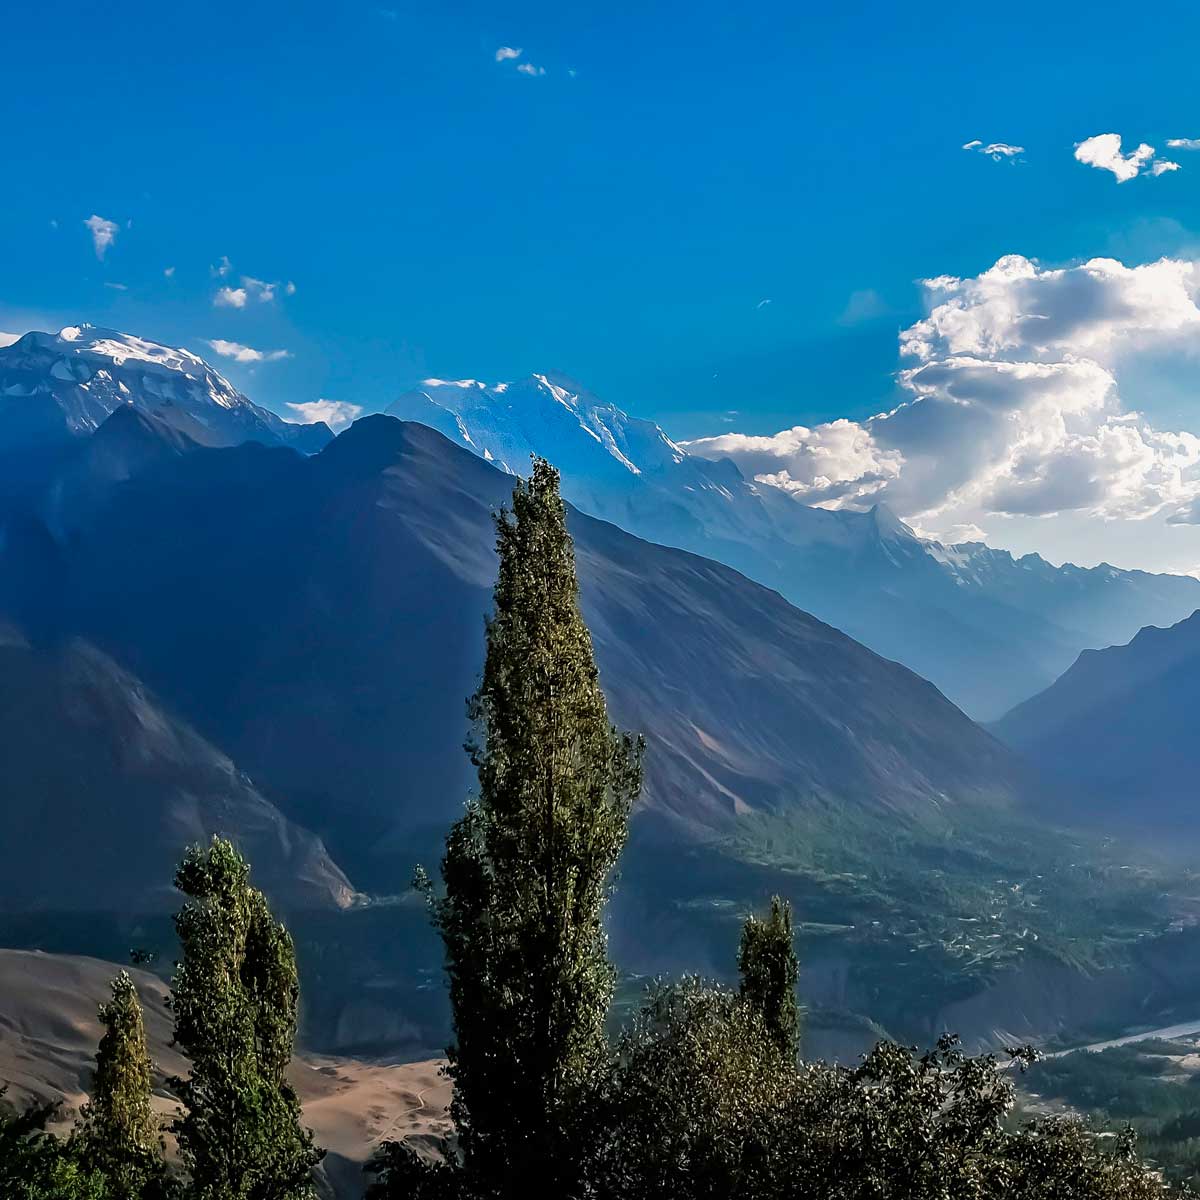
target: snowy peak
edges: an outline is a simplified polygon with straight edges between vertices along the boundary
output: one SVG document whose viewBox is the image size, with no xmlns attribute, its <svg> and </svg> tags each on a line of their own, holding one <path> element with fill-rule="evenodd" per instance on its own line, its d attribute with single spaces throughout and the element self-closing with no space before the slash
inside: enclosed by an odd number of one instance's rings
<svg viewBox="0 0 1200 1200">
<path fill-rule="evenodd" d="M 0 448 L 12 448 L 69 436 L 85 436 L 95 431 L 114 410 L 128 404 L 161 417 L 206 445 L 231 445 L 250 440 L 316 450 L 333 436 L 325 426 L 297 426 L 252 403 L 204 360 L 182 348 L 173 348 L 117 331 L 82 324 L 65 327 L 57 333 L 31 332 L 0 352 Z"/>
<path fill-rule="evenodd" d="M 654 423 L 633 418 L 613 405 L 603 402 L 565 376 L 542 372 L 514 382 L 490 385 L 473 379 L 450 381 L 431 378 L 396 400 L 386 411 L 397 418 L 425 422 L 511 473 L 527 473 L 530 454 L 543 454 L 565 470 L 582 469 L 635 476 L 682 460 L 684 453 Z"/>
</svg>

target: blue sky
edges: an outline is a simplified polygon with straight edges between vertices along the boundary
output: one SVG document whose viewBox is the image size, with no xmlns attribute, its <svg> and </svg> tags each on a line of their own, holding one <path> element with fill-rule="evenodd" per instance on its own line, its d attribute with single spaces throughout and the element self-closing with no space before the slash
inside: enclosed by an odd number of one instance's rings
<svg viewBox="0 0 1200 1200">
<path fill-rule="evenodd" d="M 5 178 L 0 200 L 0 331 L 92 321 L 203 351 L 254 399 L 273 407 L 325 397 L 376 408 L 425 375 L 498 379 L 553 367 L 685 439 L 735 430 L 756 436 L 842 417 L 859 420 L 897 404 L 898 334 L 930 309 L 917 280 L 936 275 L 976 276 L 1008 253 L 1051 267 L 1109 255 L 1131 266 L 1165 255 L 1191 262 L 1200 244 L 1200 151 L 1167 151 L 1166 140 L 1200 136 L 1194 69 L 1200 17 L 1193 6 L 1054 5 L 919 10 L 899 5 L 687 4 L 406 4 L 57 5 L 52 19 L 30 6 L 13 6 L 5 17 Z M 1091 534 L 1092 516 L 1077 508 L 1060 522 L 1007 513 L 995 540 L 1060 556 L 1129 558 L 1147 543 L 1144 517 Z M 1178 348 L 1123 364 L 1122 400 L 1165 430 L 1200 430 L 1191 364 Z M 1076 143 L 1115 130 L 1128 151 L 1146 141 L 1182 169 L 1126 180 L 1074 160 Z M 1156 518 L 1153 565 L 1200 566 L 1196 529 Z M 251 364 L 215 357 L 213 339 L 290 356 Z M 241 277 L 277 285 L 264 301 L 250 284 L 242 308 L 213 305 L 219 287 L 246 288 Z M 101 261 L 84 220 L 94 213 L 117 226 Z M 1001 160 L 960 147 L 976 138 L 1025 148 Z"/>
</svg>

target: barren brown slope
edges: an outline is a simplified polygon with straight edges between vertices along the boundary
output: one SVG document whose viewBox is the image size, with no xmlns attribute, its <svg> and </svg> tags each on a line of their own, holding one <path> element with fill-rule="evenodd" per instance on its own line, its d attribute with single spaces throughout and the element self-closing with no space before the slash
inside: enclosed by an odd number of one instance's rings
<svg viewBox="0 0 1200 1200">
<path fill-rule="evenodd" d="M 62 1100 L 59 1128 L 67 1128 L 88 1094 L 95 1052 L 101 1031 L 96 1015 L 98 1004 L 107 998 L 110 978 L 120 969 L 116 964 L 92 958 L 0 949 L 0 1085 L 11 1085 L 7 1098 L 21 1105 L 30 1100 Z M 340 1197 L 362 1196 L 362 1165 L 385 1139 L 413 1138 L 427 1145 L 448 1132 L 449 1087 L 437 1061 L 410 1063 L 374 1063 L 351 1059 L 300 1056 L 292 1063 L 291 1078 L 303 1102 L 305 1123 L 313 1129 L 317 1143 L 328 1150 L 325 1172 Z M 155 1065 L 156 1106 L 165 1116 L 174 1106 L 163 1082 L 168 1074 L 186 1074 L 187 1063 L 171 1046 L 171 1018 L 165 1007 L 167 988 L 155 975 L 132 970 L 143 1003 L 148 1037 Z"/>
</svg>

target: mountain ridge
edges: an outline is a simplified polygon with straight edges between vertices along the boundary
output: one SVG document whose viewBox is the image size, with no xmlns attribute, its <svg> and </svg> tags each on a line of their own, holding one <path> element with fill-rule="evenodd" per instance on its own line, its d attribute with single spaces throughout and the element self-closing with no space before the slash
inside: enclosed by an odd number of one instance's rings
<svg viewBox="0 0 1200 1200">
<path fill-rule="evenodd" d="M 1112 568 L 1055 567 L 1037 555 L 1018 557 L 978 542 L 948 546 L 919 536 L 884 505 L 863 511 L 810 508 L 763 480 L 749 480 L 731 460 L 697 457 L 652 422 L 632 417 L 560 375 L 535 374 L 511 383 L 429 380 L 399 397 L 387 410 L 391 415 L 428 424 L 487 460 L 519 473 L 532 452 L 554 461 L 562 471 L 564 495 L 584 511 L 653 541 L 689 550 L 724 562 L 933 682 L 974 717 L 995 718 L 1053 681 L 1083 649 L 1125 640 L 1144 624 L 1176 621 L 1200 606 L 1200 580 Z"/>
<path fill-rule="evenodd" d="M 251 402 L 205 361 L 190 352 L 85 323 L 62 328 L 57 334 L 32 330 L 0 350 L 0 450 L 20 450 L 28 444 L 87 435 L 96 430 L 114 410 L 128 404 L 152 411 L 201 444 L 227 445 L 251 439 L 292 446 L 310 452 L 319 448 L 333 435 L 325 424 L 296 425 Z"/>
</svg>

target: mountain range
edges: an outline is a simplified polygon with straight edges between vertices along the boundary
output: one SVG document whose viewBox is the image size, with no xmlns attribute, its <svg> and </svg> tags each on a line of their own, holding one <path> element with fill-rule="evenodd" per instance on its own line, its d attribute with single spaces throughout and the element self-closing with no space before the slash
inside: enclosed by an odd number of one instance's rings
<svg viewBox="0 0 1200 1200">
<path fill-rule="evenodd" d="M 1114 961 L 1167 920 L 1162 890 L 1094 862 L 1082 838 L 1047 828 L 1071 810 L 1011 748 L 968 718 L 938 687 L 877 648 L 890 637 L 961 676 L 1013 659 L 1003 686 L 979 683 L 994 704 L 1079 641 L 1083 627 L 1124 627 L 1144 609 L 1187 608 L 1196 582 L 1107 570 L 1080 572 L 977 547 L 946 547 L 920 538 L 882 506 L 866 513 L 824 512 L 686 451 L 654 426 L 596 406 L 550 376 L 504 389 L 442 384 L 473 398 L 443 435 L 421 396 L 311 446 L 256 430 L 240 438 L 189 355 L 146 344 L 156 372 L 121 376 L 130 396 L 74 429 L 51 384 L 7 397 L 58 414 L 50 435 L 11 449 L 20 485 L 0 489 L 0 752 L 6 765 L 8 828 L 0 920 L 19 943 L 110 955 L 144 932 L 167 944 L 170 867 L 183 843 L 224 831 L 248 848 L 266 890 L 287 908 L 305 962 L 308 1034 L 330 1048 L 435 1041 L 445 1012 L 429 1001 L 438 952 L 421 911 L 404 900 L 413 863 L 435 864 L 440 840 L 472 787 L 464 700 L 477 683 L 496 567 L 493 522 L 524 451 L 547 447 L 564 471 L 584 609 L 613 719 L 647 736 L 647 779 L 612 916 L 614 952 L 636 972 L 728 962 L 740 913 L 775 890 L 797 903 L 811 1000 L 925 1036 L 930 1013 L 987 985 L 1021 987 L 1047 963 L 1077 973 L 1100 929 Z M 521 415 L 524 440 L 470 432 L 487 410 L 499 430 L 512 428 Z M 793 602 L 807 587 L 837 620 L 826 622 Z M 851 617 L 871 624 L 874 649 L 845 633 Z M 89 330 L 93 342 L 131 346 L 137 339 Z M 181 417 L 180 388 L 205 436 Z M 91 918 L 112 912 L 102 937 Z M 1039 1027 L 1072 1019 L 1043 1012 Z M 151 376 L 157 392 L 133 394 Z"/>
<path fill-rule="evenodd" d="M 27 623 L 39 617 L 43 639 L 80 636 L 103 648 L 243 769 L 289 818 L 319 834 L 357 887 L 396 890 L 408 838 L 424 829 L 442 829 L 460 810 L 472 778 L 461 744 L 467 729 L 464 706 L 483 660 L 483 624 L 495 571 L 492 515 L 511 494 L 511 477 L 423 426 L 380 415 L 358 421 L 314 457 L 253 443 L 225 449 L 200 448 L 144 412 L 124 408 L 113 415 L 46 484 L 47 503 L 65 536 L 8 536 L 0 566 L 10 611 Z M 643 540 L 572 510 L 582 598 L 614 718 L 649 740 L 642 823 L 688 839 L 726 835 L 743 813 L 839 803 L 919 821 L 946 804 L 1013 804 L 1024 784 L 1014 757 L 926 682 L 723 565 Z"/>
<path fill-rule="evenodd" d="M 783 593 L 790 601 L 930 680 L 975 719 L 993 719 L 1050 684 L 1085 649 L 1125 641 L 1146 624 L 1170 624 L 1200 608 L 1200 580 L 1099 567 L 1054 566 L 1033 553 L 1020 558 L 978 542 L 949 546 L 918 536 L 882 504 L 865 512 L 808 507 L 766 481 L 747 479 L 731 461 L 704 459 L 668 437 L 657 424 L 633 417 L 561 375 L 537 374 L 508 384 L 431 380 L 397 398 L 387 412 L 428 425 L 507 471 L 521 473 L 534 452 L 560 467 L 565 495 L 581 509 L 643 537 L 714 558 Z"/>
</svg>

